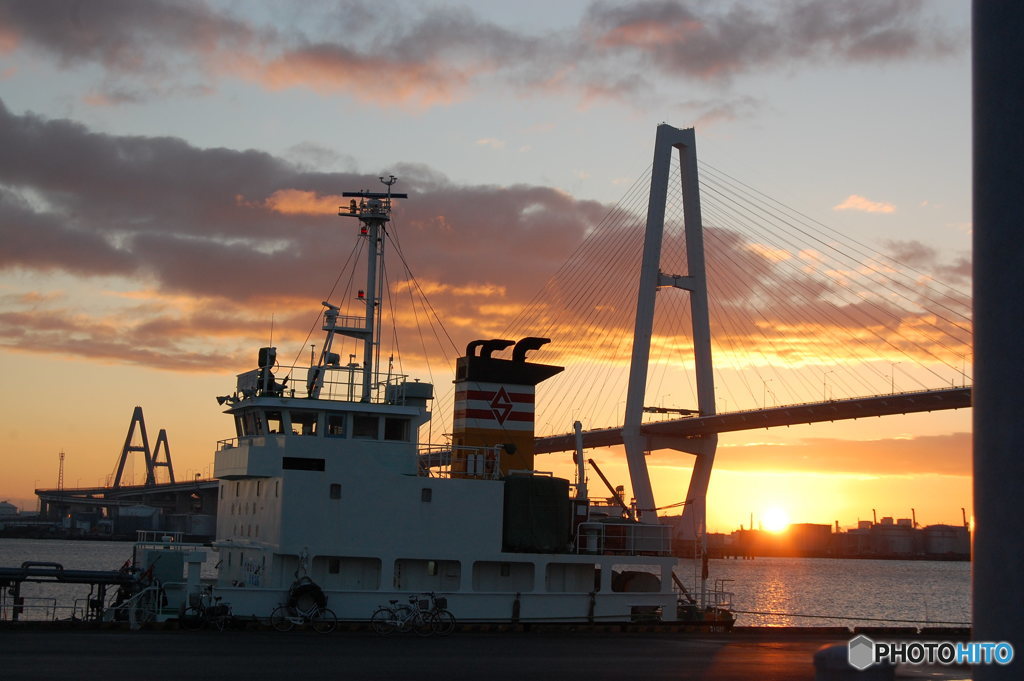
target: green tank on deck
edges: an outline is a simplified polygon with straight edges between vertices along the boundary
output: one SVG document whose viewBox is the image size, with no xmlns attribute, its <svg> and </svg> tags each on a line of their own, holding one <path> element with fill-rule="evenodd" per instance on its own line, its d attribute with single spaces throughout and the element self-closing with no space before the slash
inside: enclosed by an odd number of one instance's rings
<svg viewBox="0 0 1024 681">
<path fill-rule="evenodd" d="M 505 478 L 503 538 L 504 551 L 513 552 L 562 553 L 571 551 L 572 535 L 572 505 L 569 496 L 569 481 L 564 479 L 543 476 L 523 475 L 513 475 Z"/>
</svg>

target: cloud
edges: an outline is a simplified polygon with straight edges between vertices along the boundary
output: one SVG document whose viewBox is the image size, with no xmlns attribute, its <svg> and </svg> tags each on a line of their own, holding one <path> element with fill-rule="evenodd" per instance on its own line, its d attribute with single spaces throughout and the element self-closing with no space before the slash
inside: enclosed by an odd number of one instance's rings
<svg viewBox="0 0 1024 681">
<path fill-rule="evenodd" d="M 836 211 L 856 211 L 874 213 L 893 213 L 897 209 L 892 204 L 884 202 L 876 202 L 856 194 L 852 194 L 832 208 Z"/>
<path fill-rule="evenodd" d="M 26 49 L 49 57 L 61 68 L 77 69 L 83 64 L 98 64 L 104 71 L 89 101 L 106 105 L 135 102 L 171 91 L 201 94 L 219 86 L 223 79 L 242 79 L 275 90 L 298 87 L 378 105 L 422 108 L 450 104 L 475 89 L 494 84 L 522 95 L 561 93 L 587 101 L 610 98 L 625 101 L 654 94 L 657 82 L 686 80 L 728 82 L 738 75 L 826 61 L 842 64 L 942 57 L 966 48 L 966 36 L 954 34 L 930 17 L 921 1 L 836 2 L 825 0 L 790 0 L 763 6 L 743 3 L 701 3 L 690 0 L 651 0 L 628 4 L 594 2 L 582 13 L 577 27 L 546 32 L 515 31 L 482 18 L 470 9 L 430 5 L 406 6 L 401 23 L 393 21 L 393 10 L 362 2 L 292 8 L 263 7 L 262 17 L 195 0 L 94 0 L 90 2 L 13 0 L 0 5 L 0 50 Z M 707 119 L 735 116 L 751 106 L 740 99 L 706 110 Z"/>
<path fill-rule="evenodd" d="M 681 73 L 701 79 L 724 78 L 781 64 L 822 60 L 845 62 L 868 61 L 949 54 L 958 49 L 958 41 L 922 21 L 921 3 L 892 0 L 868 3 L 799 0 L 768 5 L 732 4 L 704 4 L 666 0 L 651 0 L 624 5 L 601 2 L 592 3 L 585 16 L 584 25 L 599 49 L 669 73 Z"/>
<path fill-rule="evenodd" d="M 102 135 L 73 122 L 12 113 L 0 105 L 0 229 L 2 269 L 60 275 L 87 283 L 113 276 L 158 302 L 186 298 L 209 302 L 244 337 L 243 327 L 264 329 L 268 314 L 281 313 L 281 337 L 302 344 L 319 301 L 331 296 L 358 315 L 354 294 L 363 275 L 350 268 L 341 280 L 338 274 L 359 243 L 355 221 L 337 216 L 342 191 L 377 186 L 377 177 L 345 172 L 315 172 L 265 152 L 197 148 L 175 138 Z M 642 242 L 643 216 L 540 186 L 461 185 L 425 165 L 391 164 L 410 200 L 397 200 L 388 245 L 388 280 L 397 286 L 385 305 L 401 336 L 436 336 L 452 354 L 474 338 L 537 335 L 553 338 L 543 361 L 624 367 L 628 359 Z M 900 361 L 913 356 L 926 362 L 960 353 L 969 333 L 930 313 L 930 277 L 949 272 L 956 284 L 969 274 L 969 261 L 946 263 L 922 244 L 893 243 L 889 249 L 916 267 L 918 277 L 885 292 L 910 302 L 859 294 L 859 271 L 828 264 L 820 253 L 755 239 L 717 223 L 709 202 L 705 231 L 708 277 L 713 296 L 712 331 L 718 365 L 818 366 L 853 361 Z M 70 302 L 12 299 L 5 304 L 1 337 L 6 345 L 29 351 L 146 359 L 131 347 L 160 347 L 176 366 L 208 345 L 235 357 L 238 336 L 223 332 L 179 305 L 154 304 L 140 317 L 103 313 L 90 320 L 69 316 Z M 659 296 L 654 352 L 680 366 L 692 362 L 686 294 L 665 289 Z M 667 230 L 662 262 L 665 271 L 686 272 L 681 229 Z M 46 325 L 65 316 L 75 325 L 74 342 Z M 970 304 L 965 293 L 944 293 L 942 304 L 960 309 Z M 407 346 L 403 348 L 422 360 L 438 350 Z M 430 295 L 430 314 L 412 304 L 420 294 Z M 140 335 L 158 326 L 163 334 L 146 345 Z M 450 344 L 434 319 L 435 312 L 449 330 Z M 408 286 L 409 266 L 420 287 Z M 120 325 L 126 329 L 119 337 L 107 331 Z"/>
<path fill-rule="evenodd" d="M 476 140 L 476 145 L 487 147 L 493 149 L 503 149 L 505 146 L 505 142 L 494 138 L 483 138 Z"/>
<path fill-rule="evenodd" d="M 185 296 L 218 301 L 227 316 L 251 320 L 250 307 L 265 311 L 323 299 L 352 247 L 356 223 L 337 216 L 341 191 L 377 186 L 377 178 L 345 172 L 315 173 L 263 152 L 195 148 L 177 138 L 101 135 L 73 122 L 12 113 L 0 103 L 0 238 L 0 269 L 66 274 L 87 279 L 117 276 L 153 289 L 153 296 Z M 480 318 L 478 306 L 525 300 L 557 266 L 561 258 L 608 209 L 595 201 L 580 201 L 552 188 L 521 185 L 510 187 L 457 185 L 427 166 L 398 163 L 392 166 L 411 200 L 396 203 L 391 254 L 401 248 L 418 279 L 443 286 L 447 316 L 467 321 L 465 335 L 474 334 L 470 322 Z M 42 352 L 59 351 L 59 340 L 27 303 L 14 301 L 3 320 L 8 345 Z M 65 334 L 65 350 L 100 357 L 119 355 L 121 342 L 104 331 L 119 320 L 101 323 L 75 323 L 76 344 Z M 189 344 L 188 337 L 205 338 L 204 326 L 193 322 L 169 324 L 166 337 Z M 389 279 L 397 283 L 409 278 L 398 262 Z M 47 314 L 59 319 L 67 310 L 51 304 Z M 394 303 L 400 310 L 407 296 Z"/>
<path fill-rule="evenodd" d="M 919 270 L 924 270 L 931 275 L 922 275 L 922 283 L 930 282 L 934 278 L 946 285 L 968 287 L 973 276 L 971 259 L 965 256 L 957 258 L 952 262 L 943 262 L 940 258 L 938 251 L 932 246 L 916 241 L 887 240 L 883 243 L 895 261 Z"/>
</svg>

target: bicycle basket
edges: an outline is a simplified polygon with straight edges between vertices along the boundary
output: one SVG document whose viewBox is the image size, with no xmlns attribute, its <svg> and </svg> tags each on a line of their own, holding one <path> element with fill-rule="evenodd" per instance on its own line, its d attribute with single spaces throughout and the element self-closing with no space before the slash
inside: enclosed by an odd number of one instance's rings
<svg viewBox="0 0 1024 681">
<path fill-rule="evenodd" d="M 429 600 L 425 599 L 418 600 L 418 609 L 425 611 L 430 609 L 430 604 Z"/>
<path fill-rule="evenodd" d="M 435 607 L 438 609 L 447 609 L 447 597 L 439 597 L 435 599 Z"/>
<path fill-rule="evenodd" d="M 230 607 L 227 605 L 215 605 L 207 608 L 206 612 L 209 617 L 224 617 L 230 615 Z"/>
</svg>

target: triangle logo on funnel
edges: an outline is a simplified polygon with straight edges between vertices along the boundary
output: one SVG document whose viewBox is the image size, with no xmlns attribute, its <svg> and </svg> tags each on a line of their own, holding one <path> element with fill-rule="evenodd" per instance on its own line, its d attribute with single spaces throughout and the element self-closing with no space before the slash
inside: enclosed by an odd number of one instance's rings
<svg viewBox="0 0 1024 681">
<path fill-rule="evenodd" d="M 497 392 L 489 405 L 498 422 L 503 425 L 513 410 L 513 404 L 503 386 Z"/>
</svg>

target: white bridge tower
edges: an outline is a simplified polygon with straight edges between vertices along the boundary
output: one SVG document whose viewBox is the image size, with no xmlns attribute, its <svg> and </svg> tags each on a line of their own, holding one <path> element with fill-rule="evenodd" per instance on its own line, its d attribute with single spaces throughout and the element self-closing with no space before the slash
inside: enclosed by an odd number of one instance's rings
<svg viewBox="0 0 1024 681">
<path fill-rule="evenodd" d="M 641 432 L 656 296 L 659 287 L 689 291 L 697 393 L 697 413 L 701 416 L 715 415 L 715 398 L 697 161 L 694 129 L 676 129 L 663 123 L 657 129 L 643 256 L 637 304 L 631 366 L 622 432 L 633 492 L 642 522 L 657 523 L 658 518 L 645 455 L 655 449 L 674 449 L 696 455 L 683 513 L 682 530 L 684 539 L 704 538 L 706 528 L 706 496 L 718 440 L 717 433 L 690 440 L 646 435 Z M 663 273 L 660 268 L 666 206 L 673 148 L 678 150 L 688 272 L 682 275 Z"/>
</svg>

